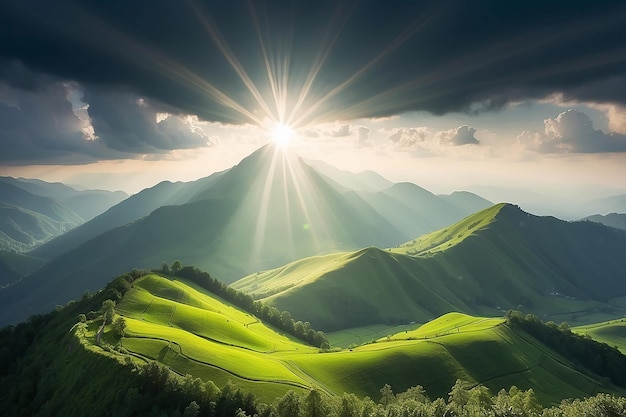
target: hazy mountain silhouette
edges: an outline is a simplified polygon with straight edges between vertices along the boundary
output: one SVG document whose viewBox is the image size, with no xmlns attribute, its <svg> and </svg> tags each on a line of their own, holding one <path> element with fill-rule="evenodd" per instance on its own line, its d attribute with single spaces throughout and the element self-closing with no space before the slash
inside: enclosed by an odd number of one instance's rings
<svg viewBox="0 0 626 417">
<path fill-rule="evenodd" d="M 601 223 L 607 226 L 626 230 L 626 214 L 611 213 L 606 215 L 597 215 L 589 216 L 583 219 L 584 220 L 593 221 L 591 222 Z"/>
<path fill-rule="evenodd" d="M 6 181 L 33 194 L 54 199 L 79 215 L 84 221 L 88 221 L 127 198 L 129 195 L 122 191 L 94 190 L 78 190 L 61 183 L 51 183 L 36 179 L 2 177 L 0 181 Z"/>
<path fill-rule="evenodd" d="M 186 203 L 200 191 L 210 186 L 222 173 L 222 172 L 191 182 L 176 182 L 164 181 L 152 187 L 145 189 L 110 208 L 105 212 L 88 222 L 42 246 L 34 251 L 34 255 L 47 259 L 52 259 L 60 255 L 113 228 L 125 225 L 148 215 L 158 208 L 167 205 L 178 205 Z"/>
<path fill-rule="evenodd" d="M 9 183 L 4 181 L 0 181 L 0 249 L 22 252 L 29 250 L 40 244 L 49 240 L 77 226 L 83 222 L 80 216 L 54 199 L 33 194 Z"/>
</svg>

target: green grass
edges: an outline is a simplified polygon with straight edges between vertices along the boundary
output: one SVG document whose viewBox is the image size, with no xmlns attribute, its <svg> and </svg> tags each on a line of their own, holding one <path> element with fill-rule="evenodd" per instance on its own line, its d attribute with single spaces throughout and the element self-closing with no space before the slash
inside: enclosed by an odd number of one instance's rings
<svg viewBox="0 0 626 417">
<path fill-rule="evenodd" d="M 508 309 L 521 310 L 555 322 L 566 321 L 572 325 L 608 320 L 626 314 L 626 302 L 610 303 L 612 311 L 607 308 L 608 299 L 626 296 L 626 289 L 620 279 L 626 269 L 626 259 L 620 253 L 626 245 L 626 233 L 589 222 L 566 222 L 550 217 L 533 216 L 512 205 L 499 204 L 467 217 L 458 223 L 428 234 L 395 248 L 384 250 L 371 247 L 354 252 L 343 252 L 303 259 L 273 270 L 252 274 L 231 285 L 237 289 L 291 313 L 295 319 L 308 320 L 313 326 L 328 333 L 374 325 L 405 325 L 412 322 L 424 323 L 451 311 L 459 311 L 478 316 L 502 316 Z"/>
<path fill-rule="evenodd" d="M 404 244 L 392 250 L 396 253 L 415 255 L 430 256 L 438 252 L 444 251 L 451 247 L 459 244 L 469 237 L 476 234 L 480 230 L 488 228 L 495 221 L 498 214 L 505 204 L 501 203 L 469 216 L 458 222 L 443 229 L 423 235 L 418 238 Z"/>
<path fill-rule="evenodd" d="M 405 331 L 410 331 L 414 330 L 420 326 L 420 324 L 408 324 L 395 326 L 385 325 L 373 325 L 356 328 L 347 329 L 326 334 L 331 346 L 345 348 L 355 345 L 359 345 L 377 340 L 393 334 Z"/>
<path fill-rule="evenodd" d="M 616 347 L 624 354 L 626 354 L 626 319 L 618 319 L 589 325 L 578 326 L 571 329 L 575 332 L 583 335 L 587 335 L 600 342 L 608 344 L 609 346 Z"/>
<path fill-rule="evenodd" d="M 377 326 L 341 332 L 336 337 L 369 337 L 380 332 L 385 334 L 375 342 L 348 349 L 323 353 L 277 332 L 249 315 L 215 296 L 205 294 L 183 281 L 170 279 L 151 274 L 135 281 L 118 306 L 118 312 L 125 316 L 128 326 L 127 336 L 122 339 L 123 347 L 136 356 L 137 360 L 158 360 L 180 374 L 188 374 L 223 385 L 229 380 L 252 391 L 264 401 L 270 401 L 291 389 L 303 392 L 315 386 L 331 396 L 351 392 L 377 400 L 381 386 L 389 383 L 397 393 L 417 384 L 424 386 L 430 397 L 445 397 L 456 380 L 462 378 L 473 384 L 484 384 L 494 392 L 513 384 L 522 389 L 534 388 L 543 404 L 555 403 L 566 397 L 591 395 L 599 390 L 614 392 L 616 387 L 606 386 L 575 369 L 573 364 L 546 348 L 527 334 L 513 331 L 499 318 L 474 317 L 459 313 L 450 313 L 419 327 L 415 324 L 402 327 Z M 97 326 L 90 326 L 89 337 L 93 337 Z M 113 337 L 108 328 L 104 337 Z"/>
</svg>

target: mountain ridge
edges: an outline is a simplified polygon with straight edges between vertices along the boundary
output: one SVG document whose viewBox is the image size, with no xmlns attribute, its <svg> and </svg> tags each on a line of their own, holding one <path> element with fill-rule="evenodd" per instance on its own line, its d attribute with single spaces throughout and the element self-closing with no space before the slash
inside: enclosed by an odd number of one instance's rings
<svg viewBox="0 0 626 417">
<path fill-rule="evenodd" d="M 306 282 L 302 281 L 297 268 L 293 271 L 290 265 L 250 275 L 234 283 L 233 287 L 280 308 L 305 317 L 321 330 L 330 331 L 370 324 L 400 324 L 412 322 L 425 322 L 448 311 L 461 311 L 469 314 L 488 315 L 502 314 L 503 310 L 523 308 L 540 316 L 566 314 L 575 321 L 585 314 L 611 317 L 626 309 L 626 303 L 609 301 L 617 297 L 626 297 L 626 291 L 621 278 L 626 270 L 626 261 L 619 255 L 626 244 L 626 232 L 589 222 L 566 222 L 550 217 L 533 216 L 510 204 L 499 204 L 468 217 L 456 224 L 388 250 L 370 248 L 350 253 L 340 253 L 297 261 L 302 273 L 310 273 Z"/>
</svg>

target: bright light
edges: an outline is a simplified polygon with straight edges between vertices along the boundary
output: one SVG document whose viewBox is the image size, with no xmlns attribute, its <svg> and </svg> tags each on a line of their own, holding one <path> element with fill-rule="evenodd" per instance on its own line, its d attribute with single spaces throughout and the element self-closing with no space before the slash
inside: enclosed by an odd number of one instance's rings
<svg viewBox="0 0 626 417">
<path fill-rule="evenodd" d="M 291 140 L 293 140 L 295 133 L 292 128 L 284 124 L 276 124 L 272 129 L 271 134 L 273 142 L 281 148 L 286 149 L 288 146 Z"/>
</svg>

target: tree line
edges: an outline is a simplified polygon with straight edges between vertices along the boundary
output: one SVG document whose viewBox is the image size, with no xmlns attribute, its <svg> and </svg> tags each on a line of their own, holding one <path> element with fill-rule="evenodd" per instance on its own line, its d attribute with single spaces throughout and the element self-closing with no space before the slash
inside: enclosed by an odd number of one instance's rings
<svg viewBox="0 0 626 417">
<path fill-rule="evenodd" d="M 613 384 L 626 388 L 626 357 L 616 348 L 592 339 L 588 336 L 572 332 L 566 322 L 557 325 L 551 321 L 545 323 L 533 314 L 523 314 L 522 312 L 510 310 L 504 315 L 509 326 L 522 329 L 563 356 L 597 374 L 609 378 Z"/>
<path fill-rule="evenodd" d="M 293 319 L 288 311 L 281 311 L 274 307 L 260 301 L 256 301 L 249 295 L 230 287 L 214 278 L 210 274 L 192 266 L 183 266 L 179 261 L 175 261 L 170 268 L 167 264 L 163 264 L 159 272 L 186 279 L 194 283 L 262 320 L 311 345 L 324 349 L 331 348 L 324 332 L 315 330 L 310 323 Z"/>
</svg>

